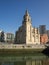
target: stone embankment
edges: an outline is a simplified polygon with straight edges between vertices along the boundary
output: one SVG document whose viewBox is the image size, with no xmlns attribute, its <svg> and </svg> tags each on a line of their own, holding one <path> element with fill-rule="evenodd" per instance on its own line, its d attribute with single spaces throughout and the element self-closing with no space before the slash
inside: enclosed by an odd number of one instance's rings
<svg viewBox="0 0 49 65">
<path fill-rule="evenodd" d="M 8 44 L 0 43 L 0 49 L 45 49 L 47 47 L 45 45 L 41 44 L 34 44 L 30 45 L 22 44 Z"/>
</svg>

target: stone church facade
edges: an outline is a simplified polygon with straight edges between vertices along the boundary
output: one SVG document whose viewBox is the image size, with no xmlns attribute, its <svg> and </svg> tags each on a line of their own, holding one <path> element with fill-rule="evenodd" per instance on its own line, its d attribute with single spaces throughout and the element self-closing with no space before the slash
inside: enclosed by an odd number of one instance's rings
<svg viewBox="0 0 49 65">
<path fill-rule="evenodd" d="M 18 31 L 16 31 L 15 42 L 15 43 L 20 44 L 40 44 L 40 36 L 39 29 L 34 27 L 32 27 L 32 23 L 31 18 L 27 10 L 26 11 L 24 17 L 23 16 L 22 26 L 19 27 Z"/>
</svg>

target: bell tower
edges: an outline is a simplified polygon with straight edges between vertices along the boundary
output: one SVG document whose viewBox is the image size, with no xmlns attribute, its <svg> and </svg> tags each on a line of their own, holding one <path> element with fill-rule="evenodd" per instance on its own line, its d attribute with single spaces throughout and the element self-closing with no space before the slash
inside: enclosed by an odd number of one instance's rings
<svg viewBox="0 0 49 65">
<path fill-rule="evenodd" d="M 21 23 L 26 23 L 27 22 L 31 23 L 31 18 L 28 12 L 28 10 L 26 10 L 25 15 L 23 17 L 23 22 Z"/>
<path fill-rule="evenodd" d="M 32 29 L 31 18 L 28 12 L 28 10 L 26 10 L 25 15 L 24 15 L 22 24 L 25 28 L 25 32 L 26 30 L 25 35 L 26 35 L 25 38 L 26 40 L 26 44 L 30 44 L 32 41 Z"/>
</svg>

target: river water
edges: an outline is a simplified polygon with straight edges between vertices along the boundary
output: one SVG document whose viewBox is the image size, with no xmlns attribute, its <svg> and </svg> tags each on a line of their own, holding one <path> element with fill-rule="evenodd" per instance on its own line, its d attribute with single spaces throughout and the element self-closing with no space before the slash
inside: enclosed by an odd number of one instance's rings
<svg viewBox="0 0 49 65">
<path fill-rule="evenodd" d="M 0 65 L 49 65 L 49 57 L 43 54 L 39 54 L 35 55 L 31 54 L 33 55 L 26 55 L 16 56 L 12 55 L 14 56 L 3 56 L 5 57 L 1 56 L 0 57 Z"/>
</svg>

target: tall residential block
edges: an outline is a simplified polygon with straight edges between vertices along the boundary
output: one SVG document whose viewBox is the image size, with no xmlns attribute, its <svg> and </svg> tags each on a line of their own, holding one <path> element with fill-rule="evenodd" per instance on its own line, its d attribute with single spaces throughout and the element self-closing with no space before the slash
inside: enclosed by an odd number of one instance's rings
<svg viewBox="0 0 49 65">
<path fill-rule="evenodd" d="M 39 28 L 40 34 L 46 34 L 46 25 L 40 25 Z"/>
<path fill-rule="evenodd" d="M 48 42 L 49 40 L 49 30 L 47 30 L 46 33 L 48 37 Z"/>
</svg>

